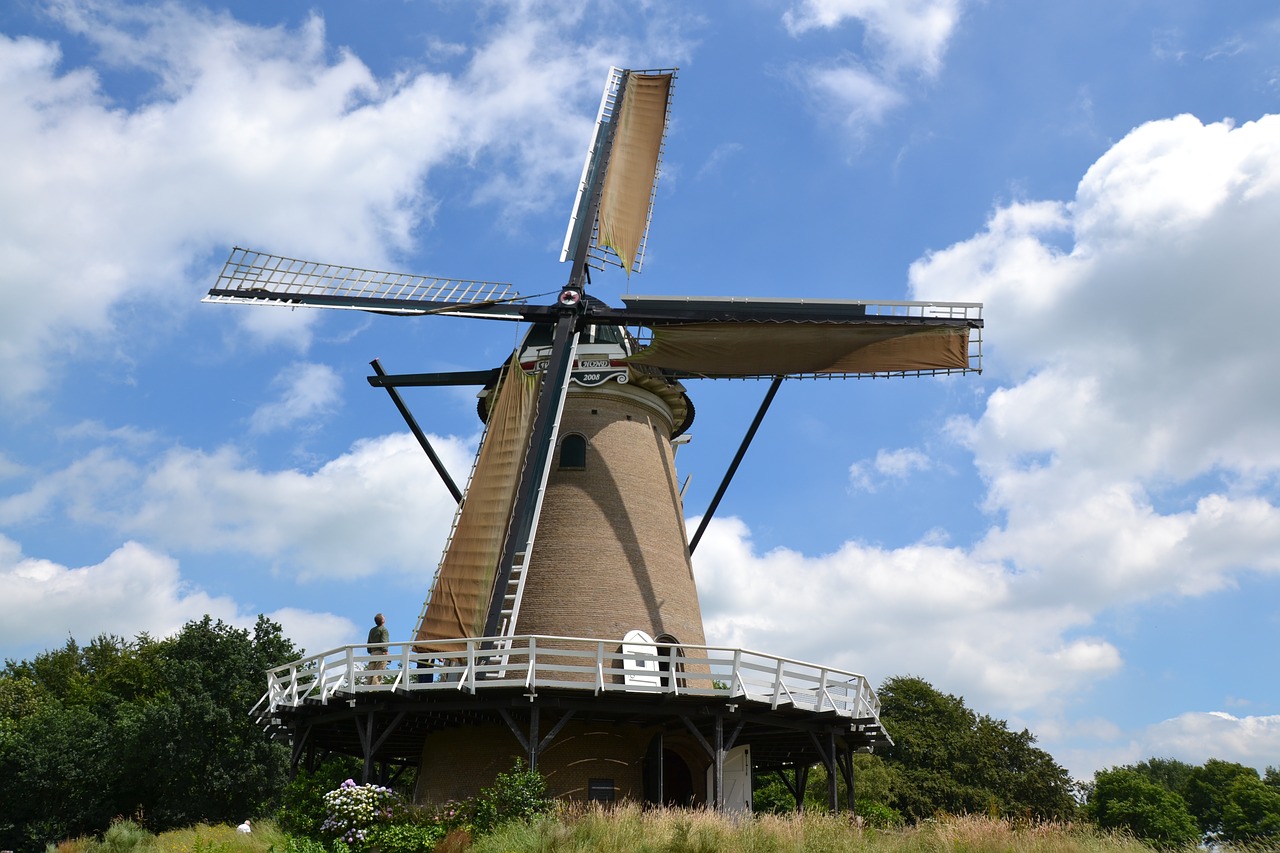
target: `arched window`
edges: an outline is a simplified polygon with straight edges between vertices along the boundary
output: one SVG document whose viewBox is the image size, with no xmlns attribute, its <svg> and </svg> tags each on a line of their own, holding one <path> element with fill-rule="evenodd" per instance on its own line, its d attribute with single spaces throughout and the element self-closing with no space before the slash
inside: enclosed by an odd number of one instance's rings
<svg viewBox="0 0 1280 853">
<path fill-rule="evenodd" d="M 571 434 L 564 437 L 561 443 L 560 450 L 559 469 L 585 469 L 587 444 L 584 436 L 577 434 Z"/>
</svg>

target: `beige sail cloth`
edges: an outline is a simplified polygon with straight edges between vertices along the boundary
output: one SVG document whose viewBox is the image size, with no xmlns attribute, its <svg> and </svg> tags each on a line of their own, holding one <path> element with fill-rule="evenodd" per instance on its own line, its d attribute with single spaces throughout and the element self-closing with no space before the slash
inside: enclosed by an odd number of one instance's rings
<svg viewBox="0 0 1280 853">
<path fill-rule="evenodd" d="M 630 274 L 647 228 L 650 201 L 656 177 L 667 115 L 667 108 L 672 74 L 648 75 L 632 74 L 628 76 L 602 192 L 598 216 L 598 244 L 616 252 L 624 269 Z"/>
<path fill-rule="evenodd" d="M 522 467 L 531 435 L 540 379 L 523 373 L 514 355 L 500 379 L 473 475 L 416 636 L 416 651 L 456 652 L 466 649 L 461 643 L 440 643 L 435 640 L 482 636 L 495 579 L 513 509 Z"/>
<path fill-rule="evenodd" d="M 823 373 L 848 374 L 959 370 L 968 369 L 969 328 L 963 325 L 833 324 L 766 322 L 741 323 L 721 322 L 684 324 L 655 327 L 652 343 L 627 361 L 709 377 L 742 377 Z"/>
</svg>

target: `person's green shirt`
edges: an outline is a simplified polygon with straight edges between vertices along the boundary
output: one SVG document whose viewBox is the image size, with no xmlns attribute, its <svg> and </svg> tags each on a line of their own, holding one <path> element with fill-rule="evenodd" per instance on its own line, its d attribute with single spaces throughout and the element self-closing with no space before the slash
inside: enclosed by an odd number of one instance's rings
<svg viewBox="0 0 1280 853">
<path fill-rule="evenodd" d="M 369 632 L 367 640 L 367 652 L 370 654 L 383 654 L 388 653 L 388 649 L 384 648 L 375 648 L 373 644 L 390 643 L 389 629 L 385 625 L 375 625 Z"/>
</svg>

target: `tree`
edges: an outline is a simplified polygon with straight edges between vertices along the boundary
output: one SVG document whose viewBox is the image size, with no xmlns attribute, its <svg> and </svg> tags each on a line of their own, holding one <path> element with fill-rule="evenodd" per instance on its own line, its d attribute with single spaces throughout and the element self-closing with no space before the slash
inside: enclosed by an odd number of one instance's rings
<svg viewBox="0 0 1280 853">
<path fill-rule="evenodd" d="M 1221 839 L 1230 842 L 1255 842 L 1265 839 L 1280 839 L 1280 792 L 1265 783 L 1260 777 L 1241 775 L 1230 784 L 1222 810 Z"/>
<path fill-rule="evenodd" d="M 104 634 L 82 648 L 71 638 L 62 648 L 42 653 L 30 661 L 7 661 L 0 675 L 0 805 L 0 849 L 38 849 L 51 840 L 104 830 L 113 816 L 142 814 L 152 829 L 160 830 L 201 820 L 237 822 L 266 812 L 287 775 L 288 757 L 284 747 L 269 740 L 248 713 L 265 689 L 264 670 L 299 656 L 278 625 L 260 616 L 252 634 L 207 617 L 189 623 L 171 639 L 155 640 L 142 633 L 133 642 Z"/>
<path fill-rule="evenodd" d="M 1085 813 L 1103 829 L 1124 830 L 1160 849 L 1175 849 L 1195 842 L 1200 836 L 1196 823 L 1180 795 L 1151 780 L 1135 769 L 1122 767 L 1096 773 Z"/>
<path fill-rule="evenodd" d="M 1070 776 L 1049 754 L 1035 747 L 1035 737 L 1027 730 L 1009 731 L 1006 722 L 972 712 L 960 698 L 939 692 L 921 678 L 897 677 L 887 680 L 880 690 L 882 721 L 896 744 L 884 752 L 885 762 L 896 770 L 891 806 L 913 820 L 931 817 L 938 813 L 990 813 L 1040 819 L 1062 820 L 1072 816 L 1076 808 Z"/>
<path fill-rule="evenodd" d="M 1186 789 L 1188 783 L 1197 767 L 1193 765 L 1175 759 L 1153 758 L 1126 767 L 1136 771 L 1152 782 L 1181 795 Z"/>
<path fill-rule="evenodd" d="M 1229 801 L 1229 792 L 1234 782 L 1240 779 L 1259 780 L 1256 769 L 1237 763 L 1211 759 L 1203 765 L 1193 769 L 1182 791 L 1183 796 L 1191 813 L 1195 818 L 1202 832 L 1207 835 L 1219 833 L 1223 830 L 1224 808 Z"/>
</svg>

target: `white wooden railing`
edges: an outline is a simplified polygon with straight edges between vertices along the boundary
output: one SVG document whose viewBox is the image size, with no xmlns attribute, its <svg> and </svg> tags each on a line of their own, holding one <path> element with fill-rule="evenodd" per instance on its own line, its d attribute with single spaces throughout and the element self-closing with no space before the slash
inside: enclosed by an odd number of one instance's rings
<svg viewBox="0 0 1280 853">
<path fill-rule="evenodd" d="M 550 687 L 597 693 L 652 693 L 719 698 L 763 703 L 774 709 L 786 706 L 856 718 L 879 719 L 879 700 L 863 675 L 743 649 L 656 643 L 639 647 L 628 645 L 624 653 L 620 641 L 530 635 L 502 638 L 474 638 L 440 641 L 462 649 L 443 659 L 440 652 L 415 652 L 412 641 L 384 644 L 386 655 L 369 654 L 365 645 L 343 646 L 268 670 L 268 691 L 258 706 L 270 712 L 279 708 L 350 699 L 366 693 L 452 691 L 475 693 L 489 689 L 519 687 L 531 693 Z M 385 662 L 386 669 L 368 669 L 370 663 Z"/>
</svg>

